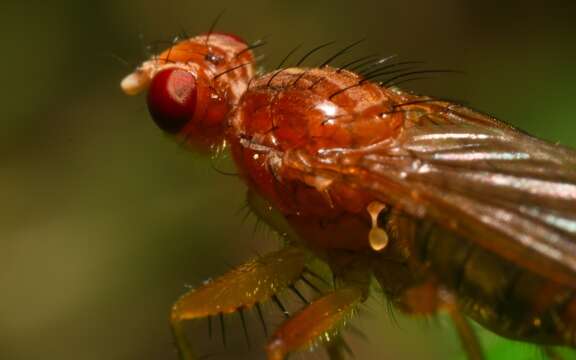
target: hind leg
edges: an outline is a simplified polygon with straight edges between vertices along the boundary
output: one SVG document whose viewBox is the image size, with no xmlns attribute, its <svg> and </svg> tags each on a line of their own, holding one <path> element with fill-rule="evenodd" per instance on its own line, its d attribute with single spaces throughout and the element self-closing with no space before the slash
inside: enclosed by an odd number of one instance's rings
<svg viewBox="0 0 576 360">
<path fill-rule="evenodd" d="M 547 346 L 542 346 L 541 349 L 543 354 L 546 359 L 551 360 L 563 360 L 563 357 L 554 350 L 554 348 Z"/>
<path fill-rule="evenodd" d="M 483 352 L 478 338 L 468 319 L 464 316 L 455 304 L 451 304 L 444 306 L 452 319 L 453 322 L 459 336 L 460 340 L 469 360 L 483 360 L 484 358 Z"/>
<path fill-rule="evenodd" d="M 460 339 L 463 348 L 466 353 L 469 360 L 484 360 L 484 357 L 481 345 L 469 321 L 462 313 L 452 294 L 440 288 L 433 282 L 428 282 L 405 291 L 401 298 L 401 306 L 404 311 L 411 314 L 422 315 L 432 315 L 440 311 L 446 311 L 450 316 Z"/>
</svg>

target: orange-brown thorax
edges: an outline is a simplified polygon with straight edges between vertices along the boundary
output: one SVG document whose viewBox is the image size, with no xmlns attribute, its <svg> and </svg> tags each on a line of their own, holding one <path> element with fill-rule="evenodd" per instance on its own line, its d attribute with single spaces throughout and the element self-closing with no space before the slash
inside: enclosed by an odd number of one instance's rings
<svg viewBox="0 0 576 360">
<path fill-rule="evenodd" d="M 234 113 L 227 137 L 239 168 L 249 185 L 281 211 L 300 235 L 310 246 L 318 248 L 342 248 L 354 250 L 369 249 L 368 234 L 370 227 L 370 217 L 365 207 L 374 200 L 371 195 L 351 187 L 344 182 L 319 175 L 305 178 L 290 173 L 283 165 L 285 154 L 297 152 L 305 156 L 314 156 L 331 152 L 337 157 L 339 151 L 350 151 L 359 150 L 395 138 L 403 124 L 403 116 L 393 111 L 393 105 L 403 100 L 400 95 L 371 83 L 358 84 L 362 78 L 350 72 L 326 67 L 319 69 L 287 69 L 255 79 L 243 96 Z"/>
</svg>

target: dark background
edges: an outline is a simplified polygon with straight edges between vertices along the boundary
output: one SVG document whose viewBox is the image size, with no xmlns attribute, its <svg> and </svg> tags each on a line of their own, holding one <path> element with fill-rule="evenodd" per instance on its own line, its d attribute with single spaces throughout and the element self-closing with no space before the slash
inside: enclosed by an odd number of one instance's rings
<svg viewBox="0 0 576 360">
<path fill-rule="evenodd" d="M 254 218 L 242 223 L 239 213 L 246 190 L 236 178 L 219 175 L 207 160 L 185 151 L 162 135 L 150 121 L 142 98 L 128 98 L 119 91 L 119 80 L 133 68 L 122 64 L 117 57 L 134 64 L 143 59 L 143 44 L 168 39 L 185 29 L 190 34 L 206 31 L 221 9 L 227 10 L 216 30 L 236 33 L 251 41 L 267 35 L 269 44 L 259 52 L 268 56 L 263 65 L 269 69 L 300 41 L 309 48 L 332 39 L 343 45 L 368 35 L 368 41 L 354 52 L 357 57 L 376 51 L 384 55 L 397 54 L 404 60 L 425 60 L 431 67 L 463 70 L 465 75 L 443 75 L 431 80 L 405 85 L 424 93 L 457 99 L 554 142 L 575 146 L 576 58 L 576 8 L 571 1 L 365 1 L 199 1 L 167 0 L 161 1 L 110 0 L 93 2 L 71 1 L 2 2 L 0 20 L 2 86 L 0 90 L 0 326 L 0 359 L 175 359 L 167 324 L 170 305 L 185 289 L 252 257 L 255 251 L 264 252 L 277 247 L 277 241 L 263 231 L 253 231 Z M 390 321 L 381 300 L 373 300 L 370 307 L 374 314 L 364 326 L 371 343 L 349 337 L 359 358 L 416 359 L 462 359 L 458 343 L 445 319 Z M 212 359 L 263 358 L 261 331 L 250 314 L 251 336 L 260 342 L 250 351 L 239 339 L 224 350 L 217 339 L 209 340 L 203 322 L 191 325 L 191 336 Z M 517 345 L 485 333 L 483 339 L 491 358 L 540 359 L 539 351 L 527 345 Z M 228 320 L 230 335 L 240 333 L 237 318 Z M 298 358 L 322 358 L 321 351 Z M 266 314 L 273 319 L 276 311 L 269 307 Z M 224 169 L 232 169 L 225 160 L 219 166 Z"/>
</svg>

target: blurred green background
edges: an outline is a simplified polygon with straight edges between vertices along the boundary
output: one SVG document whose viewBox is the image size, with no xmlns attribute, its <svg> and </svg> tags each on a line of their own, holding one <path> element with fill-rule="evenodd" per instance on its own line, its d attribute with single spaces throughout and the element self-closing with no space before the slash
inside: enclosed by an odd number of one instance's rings
<svg viewBox="0 0 576 360">
<path fill-rule="evenodd" d="M 355 57 L 370 53 L 397 54 L 404 60 L 424 60 L 432 67 L 463 70 L 466 75 L 446 75 L 406 86 L 424 93 L 457 99 L 552 141 L 575 146 L 576 58 L 576 7 L 572 1 L 529 2 L 525 1 L 392 0 L 384 1 L 271 1 L 259 0 L 202 2 L 189 0 L 52 1 L 6 2 L 1 3 L 0 39 L 4 51 L 0 61 L 4 86 L 0 90 L 0 204 L 0 359 L 175 359 L 167 324 L 170 305 L 189 285 L 193 286 L 258 253 L 274 249 L 279 244 L 263 231 L 253 231 L 254 218 L 242 223 L 239 213 L 246 190 L 236 178 L 219 175 L 208 160 L 187 152 L 163 136 L 150 121 L 142 98 L 123 97 L 117 84 L 131 69 L 116 58 L 135 64 L 143 58 L 143 45 L 168 39 L 184 30 L 191 34 L 205 31 L 222 9 L 227 10 L 217 30 L 236 33 L 251 41 L 266 36 L 269 44 L 259 52 L 268 56 L 262 66 L 270 68 L 300 41 L 310 48 L 333 39 L 343 45 L 368 35 L 368 41 L 356 50 Z M 366 328 L 370 343 L 349 337 L 359 359 L 463 359 L 456 337 L 444 319 L 426 322 L 399 318 L 397 325 L 388 318 L 380 301 L 374 299 Z M 191 325 L 190 336 L 211 359 L 262 359 L 262 335 L 254 316 L 249 315 L 249 326 L 256 345 L 250 350 L 239 339 L 224 350 L 217 338 L 209 340 L 204 322 Z M 541 359 L 541 355 L 533 346 L 517 345 L 483 332 L 489 359 Z M 238 319 L 227 319 L 229 335 L 240 333 Z M 296 357 L 321 360 L 321 351 Z M 232 170 L 228 161 L 217 165 L 224 170 Z M 269 307 L 266 316 L 274 319 L 276 310 Z"/>
</svg>

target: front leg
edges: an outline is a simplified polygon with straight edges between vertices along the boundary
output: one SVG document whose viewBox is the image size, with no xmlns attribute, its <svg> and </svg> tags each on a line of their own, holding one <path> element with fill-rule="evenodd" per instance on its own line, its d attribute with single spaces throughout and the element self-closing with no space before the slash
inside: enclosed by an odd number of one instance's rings
<svg viewBox="0 0 576 360">
<path fill-rule="evenodd" d="M 301 276 L 308 258 L 308 253 L 299 247 L 290 246 L 281 250 L 253 260 L 232 270 L 215 280 L 185 294 L 173 305 L 171 316 L 171 325 L 178 351 L 182 360 L 192 360 L 196 358 L 185 336 L 181 321 L 231 313 L 250 308 L 259 303 L 266 301 L 298 280 Z"/>
</svg>

